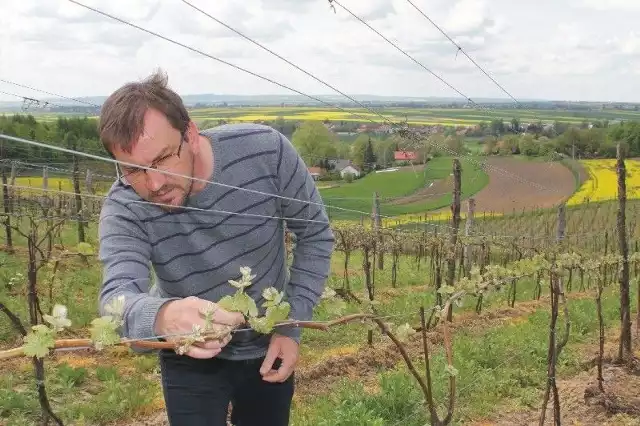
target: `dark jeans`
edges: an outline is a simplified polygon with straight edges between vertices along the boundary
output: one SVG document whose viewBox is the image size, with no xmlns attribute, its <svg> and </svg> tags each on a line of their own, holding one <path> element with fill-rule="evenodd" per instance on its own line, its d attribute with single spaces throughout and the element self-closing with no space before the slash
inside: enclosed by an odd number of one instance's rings
<svg viewBox="0 0 640 426">
<path fill-rule="evenodd" d="M 159 355 L 164 395 L 170 426 L 227 426 L 228 406 L 231 401 L 231 421 L 234 426 L 288 426 L 290 408 L 294 390 L 294 377 L 293 373 L 284 383 L 271 383 L 263 381 L 259 371 L 263 358 L 243 361 L 233 361 L 217 358 L 204 360 L 178 355 L 172 351 L 161 350 Z M 281 365 L 279 358 L 274 365 L 275 370 Z"/>
</svg>

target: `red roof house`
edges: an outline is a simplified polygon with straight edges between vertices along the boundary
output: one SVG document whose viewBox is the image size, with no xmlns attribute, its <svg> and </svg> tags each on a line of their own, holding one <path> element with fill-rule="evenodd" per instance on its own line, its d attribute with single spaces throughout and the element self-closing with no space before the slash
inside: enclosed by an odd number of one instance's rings
<svg viewBox="0 0 640 426">
<path fill-rule="evenodd" d="M 416 152 L 406 151 L 395 151 L 394 154 L 394 159 L 398 161 L 414 160 L 418 159 L 418 155 Z"/>
</svg>

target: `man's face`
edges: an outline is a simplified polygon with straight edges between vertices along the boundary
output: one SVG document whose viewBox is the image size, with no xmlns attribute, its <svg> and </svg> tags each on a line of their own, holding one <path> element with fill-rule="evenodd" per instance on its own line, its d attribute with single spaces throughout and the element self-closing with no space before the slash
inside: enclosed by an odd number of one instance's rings
<svg viewBox="0 0 640 426">
<path fill-rule="evenodd" d="M 164 173 L 162 171 L 193 177 L 193 154 L 188 139 L 189 130 L 182 141 L 180 132 L 172 127 L 167 119 L 158 111 L 150 109 L 145 113 L 143 133 L 133 146 L 129 154 L 115 147 L 113 154 L 117 160 L 155 169 L 151 170 L 132 167 L 120 164 L 123 176 L 134 189 L 144 200 L 165 205 L 160 207 L 166 210 L 172 210 L 176 207 L 182 206 L 191 189 L 193 180 Z"/>
</svg>

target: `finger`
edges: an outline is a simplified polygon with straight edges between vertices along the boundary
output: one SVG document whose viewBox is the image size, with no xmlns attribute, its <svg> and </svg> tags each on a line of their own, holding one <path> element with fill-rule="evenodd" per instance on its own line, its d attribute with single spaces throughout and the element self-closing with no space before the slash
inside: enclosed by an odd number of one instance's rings
<svg viewBox="0 0 640 426">
<path fill-rule="evenodd" d="M 230 340 L 230 337 L 225 337 L 224 339 L 220 340 L 210 340 L 203 342 L 196 342 L 195 345 L 201 348 L 210 349 L 221 349 L 227 345 Z"/>
<path fill-rule="evenodd" d="M 221 352 L 221 349 L 206 349 L 194 346 L 191 346 L 189 350 L 186 353 L 186 355 L 193 358 L 202 359 L 206 359 L 213 358 Z"/>
<path fill-rule="evenodd" d="M 264 377 L 264 380 L 270 382 L 282 382 L 286 380 L 291 374 L 293 370 L 294 362 L 292 358 L 285 357 L 282 361 L 279 369 L 272 374 L 269 374 Z"/>
<path fill-rule="evenodd" d="M 246 322 L 245 321 L 244 317 L 241 313 L 235 312 L 230 312 L 221 307 L 216 303 L 200 299 L 199 301 L 200 303 L 199 310 L 202 316 L 205 311 L 213 311 L 212 320 L 214 324 L 222 324 L 232 326 L 240 325 Z"/>
<path fill-rule="evenodd" d="M 272 368 L 275 361 L 279 354 L 279 346 L 275 345 L 269 345 L 265 358 L 261 366 L 260 370 L 260 374 L 264 376 L 272 371 Z"/>
</svg>

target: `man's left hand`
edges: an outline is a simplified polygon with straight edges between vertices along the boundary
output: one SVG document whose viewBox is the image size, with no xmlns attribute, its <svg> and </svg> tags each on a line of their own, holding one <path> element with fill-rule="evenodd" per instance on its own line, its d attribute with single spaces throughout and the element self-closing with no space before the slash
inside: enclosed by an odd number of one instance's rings
<svg viewBox="0 0 640 426">
<path fill-rule="evenodd" d="M 299 355 L 299 347 L 297 342 L 291 338 L 283 335 L 274 334 L 271 339 L 267 353 L 260 369 L 260 373 L 265 381 L 274 383 L 277 382 L 283 382 L 288 379 L 295 369 Z M 273 369 L 273 364 L 277 358 L 281 358 L 281 364 L 278 370 Z"/>
</svg>

